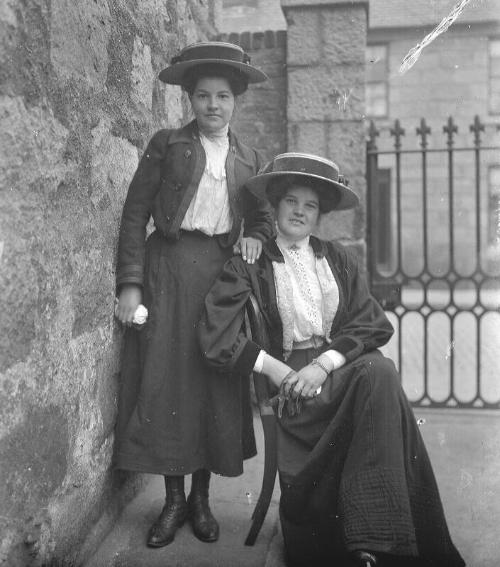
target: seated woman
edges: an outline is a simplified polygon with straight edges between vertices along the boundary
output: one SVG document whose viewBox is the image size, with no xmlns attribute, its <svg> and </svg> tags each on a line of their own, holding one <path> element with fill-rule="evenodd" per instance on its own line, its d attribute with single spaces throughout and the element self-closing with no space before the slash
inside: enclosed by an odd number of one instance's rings
<svg viewBox="0 0 500 567">
<path fill-rule="evenodd" d="M 340 540 L 338 555 L 349 554 L 355 565 L 369 566 L 406 565 L 461 566 L 465 564 L 451 541 L 431 465 L 411 408 L 405 396 L 394 364 L 377 349 L 389 341 L 393 330 L 381 307 L 370 294 L 356 259 L 340 244 L 322 241 L 312 236 L 323 213 L 357 206 L 357 196 L 339 180 L 339 171 L 334 162 L 307 154 L 287 153 L 278 156 L 258 175 L 247 180 L 247 186 L 257 197 L 266 197 L 274 207 L 278 236 L 265 243 L 261 257 L 253 266 L 236 257 L 228 261 L 206 298 L 205 311 L 199 330 L 202 349 L 209 363 L 220 370 L 264 373 L 277 389 L 278 441 L 278 462 L 282 491 L 280 506 L 283 527 L 332 520 L 339 534 L 331 533 L 331 541 Z M 242 332 L 245 305 L 250 294 L 256 297 L 268 327 L 271 345 L 266 353 Z"/>
</svg>

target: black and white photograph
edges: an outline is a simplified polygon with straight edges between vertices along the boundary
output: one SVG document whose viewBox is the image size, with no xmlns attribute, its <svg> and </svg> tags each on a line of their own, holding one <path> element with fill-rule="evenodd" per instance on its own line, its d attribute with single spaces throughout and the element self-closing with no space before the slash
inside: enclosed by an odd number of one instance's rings
<svg viewBox="0 0 500 567">
<path fill-rule="evenodd" d="M 498 567 L 500 553 L 500 0 L 0 0 L 0 567 Z"/>
</svg>

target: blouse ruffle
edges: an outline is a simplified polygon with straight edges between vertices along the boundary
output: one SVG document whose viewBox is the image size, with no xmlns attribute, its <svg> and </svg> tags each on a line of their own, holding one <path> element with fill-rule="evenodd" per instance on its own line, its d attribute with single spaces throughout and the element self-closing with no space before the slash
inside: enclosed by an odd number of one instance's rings
<svg viewBox="0 0 500 567">
<path fill-rule="evenodd" d="M 210 138 L 200 133 L 200 140 L 206 155 L 206 165 L 197 190 L 189 206 L 181 225 L 184 230 L 198 230 L 210 236 L 230 232 L 232 225 L 232 216 L 230 208 L 225 165 L 229 148 L 229 140 L 226 127 L 225 132 Z"/>
</svg>

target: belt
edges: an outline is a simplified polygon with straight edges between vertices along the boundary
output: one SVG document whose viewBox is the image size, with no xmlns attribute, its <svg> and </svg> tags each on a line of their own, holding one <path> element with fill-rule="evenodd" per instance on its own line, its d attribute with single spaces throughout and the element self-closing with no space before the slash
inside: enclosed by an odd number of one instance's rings
<svg viewBox="0 0 500 567">
<path fill-rule="evenodd" d="M 179 229 L 178 234 L 179 232 L 179 236 L 185 235 L 200 236 L 207 238 L 212 238 L 216 237 L 218 238 L 225 237 L 230 233 L 219 233 L 211 235 L 209 235 L 200 230 L 197 229 L 193 230 Z"/>
<path fill-rule="evenodd" d="M 318 336 L 314 336 L 304 341 L 296 342 L 293 343 L 293 350 L 301 350 L 306 349 L 313 348 L 317 349 L 323 346 L 325 342 L 325 338 Z"/>
</svg>

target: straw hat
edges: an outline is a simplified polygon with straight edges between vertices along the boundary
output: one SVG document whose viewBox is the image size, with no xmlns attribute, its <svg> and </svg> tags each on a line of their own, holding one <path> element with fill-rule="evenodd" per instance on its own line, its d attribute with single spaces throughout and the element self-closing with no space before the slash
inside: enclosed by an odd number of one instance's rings
<svg viewBox="0 0 500 567">
<path fill-rule="evenodd" d="M 252 177 L 245 182 L 245 186 L 257 197 L 269 199 L 268 187 L 271 181 L 289 177 L 291 183 L 296 182 L 312 181 L 312 187 L 318 189 L 323 212 L 353 208 L 359 205 L 359 200 L 357 196 L 347 185 L 345 178 L 339 174 L 339 168 L 335 163 L 327 159 L 311 154 L 290 152 L 278 155 L 261 170 L 256 176 Z"/>
<path fill-rule="evenodd" d="M 265 73 L 254 67 L 250 63 L 250 58 L 241 47 L 231 43 L 211 41 L 212 42 L 201 42 L 190 45 L 186 47 L 176 56 L 171 59 L 171 65 L 160 72 L 159 77 L 162 81 L 169 84 L 182 85 L 186 71 L 196 66 L 206 64 L 215 64 L 230 67 L 242 73 L 247 79 L 249 83 L 256 83 L 265 81 L 268 77 Z"/>
</svg>

